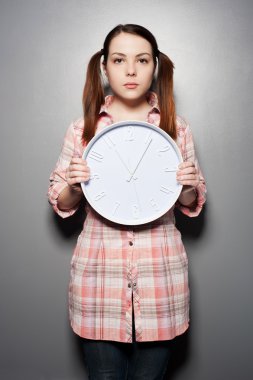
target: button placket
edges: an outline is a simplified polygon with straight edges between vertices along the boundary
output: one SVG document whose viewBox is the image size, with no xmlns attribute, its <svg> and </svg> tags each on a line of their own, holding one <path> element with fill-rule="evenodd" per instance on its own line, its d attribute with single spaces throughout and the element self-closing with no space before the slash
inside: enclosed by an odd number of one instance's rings
<svg viewBox="0 0 253 380">
<path fill-rule="evenodd" d="M 126 237 L 127 239 L 126 243 L 128 247 L 127 250 L 127 291 L 126 289 L 127 297 L 127 309 L 126 313 L 127 323 L 127 334 L 129 337 L 129 341 L 132 341 L 132 312 L 133 304 L 132 300 L 133 286 L 133 269 L 134 265 L 133 261 L 133 257 L 134 235 L 134 231 L 132 230 L 128 230 L 127 233 Z"/>
</svg>

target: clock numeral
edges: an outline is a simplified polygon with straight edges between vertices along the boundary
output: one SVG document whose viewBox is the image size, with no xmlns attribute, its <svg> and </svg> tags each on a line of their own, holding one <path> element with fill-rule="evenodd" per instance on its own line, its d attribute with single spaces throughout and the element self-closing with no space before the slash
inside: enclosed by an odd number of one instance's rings
<svg viewBox="0 0 253 380">
<path fill-rule="evenodd" d="M 132 214 L 135 219 L 138 219 L 140 215 L 140 210 L 138 205 L 134 204 L 133 206 L 132 204 Z"/>
<path fill-rule="evenodd" d="M 90 180 L 99 180 L 100 178 L 99 174 L 95 173 L 90 176 Z"/>
<path fill-rule="evenodd" d="M 117 201 L 115 204 L 114 210 L 113 210 L 112 214 L 115 215 L 115 214 L 118 209 L 120 205 L 120 202 Z"/>
<path fill-rule="evenodd" d="M 158 154 L 160 157 L 161 153 L 163 153 L 169 151 L 171 149 L 170 146 L 171 145 L 165 145 L 164 147 L 158 150 Z"/>
<path fill-rule="evenodd" d="M 115 144 L 113 140 L 107 135 L 106 134 L 103 138 L 108 147 L 111 149 L 115 147 Z"/>
<path fill-rule="evenodd" d="M 159 211 L 159 208 L 155 200 L 152 198 L 150 201 L 151 206 L 156 210 L 154 211 Z"/>
<path fill-rule="evenodd" d="M 165 168 L 164 172 L 173 172 L 177 171 L 177 168 L 175 167 L 171 167 L 173 168 L 166 167 L 168 168 Z"/>
<path fill-rule="evenodd" d="M 175 191 L 168 188 L 164 187 L 166 186 L 161 186 L 160 188 L 160 192 L 161 191 L 167 194 L 171 193 L 175 193 L 173 192 Z"/>
<path fill-rule="evenodd" d="M 93 150 L 93 151 L 90 152 L 89 157 L 90 158 L 95 160 L 99 162 L 102 162 L 103 158 L 103 155 Z"/>
<path fill-rule="evenodd" d="M 106 197 L 106 193 L 103 191 L 101 192 L 95 196 L 94 200 L 97 201 L 104 197 L 105 195 Z"/>
<path fill-rule="evenodd" d="M 125 141 L 134 141 L 134 127 L 132 126 L 128 126 L 126 130 L 125 139 Z"/>
</svg>

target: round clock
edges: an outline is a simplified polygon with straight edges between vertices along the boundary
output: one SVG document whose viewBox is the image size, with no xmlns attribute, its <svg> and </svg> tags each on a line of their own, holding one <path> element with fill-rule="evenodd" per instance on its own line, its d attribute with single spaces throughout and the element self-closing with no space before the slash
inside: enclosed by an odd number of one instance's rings
<svg viewBox="0 0 253 380">
<path fill-rule="evenodd" d="M 138 121 L 123 121 L 108 126 L 94 136 L 85 149 L 83 156 L 90 168 L 90 180 L 81 184 L 85 197 L 92 207 L 102 216 L 113 222 L 126 225 L 137 225 L 150 222 L 162 216 L 173 206 L 180 194 L 182 187 L 176 180 L 176 171 L 182 159 L 179 149 L 174 140 L 160 128 L 149 123 Z"/>
</svg>

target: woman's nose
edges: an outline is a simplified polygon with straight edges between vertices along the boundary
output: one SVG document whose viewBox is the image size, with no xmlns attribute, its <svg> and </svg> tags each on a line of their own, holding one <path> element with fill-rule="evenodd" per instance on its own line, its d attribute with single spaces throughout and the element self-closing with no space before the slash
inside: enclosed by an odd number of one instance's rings
<svg viewBox="0 0 253 380">
<path fill-rule="evenodd" d="M 135 76 L 136 74 L 136 69 L 134 64 L 128 64 L 127 69 L 127 76 Z"/>
</svg>

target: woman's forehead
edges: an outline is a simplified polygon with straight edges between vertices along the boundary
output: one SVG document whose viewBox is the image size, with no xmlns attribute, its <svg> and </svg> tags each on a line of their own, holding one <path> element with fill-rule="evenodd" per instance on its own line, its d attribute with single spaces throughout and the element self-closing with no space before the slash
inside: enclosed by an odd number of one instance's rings
<svg viewBox="0 0 253 380">
<path fill-rule="evenodd" d="M 151 44 L 147 40 L 140 36 L 133 34 L 128 33 L 124 33 L 122 32 L 111 40 L 109 47 L 109 52 L 110 54 L 119 53 L 127 55 L 127 54 L 131 54 L 152 53 L 152 48 Z"/>
</svg>

